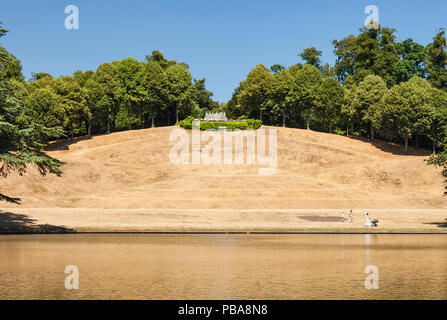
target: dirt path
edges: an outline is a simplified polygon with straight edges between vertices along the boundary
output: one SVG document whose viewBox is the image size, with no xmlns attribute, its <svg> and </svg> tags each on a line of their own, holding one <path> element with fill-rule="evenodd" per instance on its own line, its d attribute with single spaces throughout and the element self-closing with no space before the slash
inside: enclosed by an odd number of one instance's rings
<svg viewBox="0 0 447 320">
<path fill-rule="evenodd" d="M 34 225 L 48 225 L 56 227 L 63 227 L 79 231 L 192 231 L 283 231 L 320 231 L 343 232 L 447 232 L 447 221 L 445 209 L 372 209 L 354 210 L 353 223 L 349 223 L 348 212 L 345 212 L 346 222 L 342 224 L 340 211 L 328 209 L 315 209 L 289 210 L 285 209 L 269 210 L 245 209 L 247 210 L 221 209 L 107 209 L 68 208 L 10 209 L 2 208 L 0 215 L 0 231 L 5 230 L 9 222 L 2 220 L 2 214 L 15 215 L 17 225 L 26 219 L 31 220 Z M 373 218 L 379 218 L 379 228 L 364 228 L 366 211 Z"/>
</svg>

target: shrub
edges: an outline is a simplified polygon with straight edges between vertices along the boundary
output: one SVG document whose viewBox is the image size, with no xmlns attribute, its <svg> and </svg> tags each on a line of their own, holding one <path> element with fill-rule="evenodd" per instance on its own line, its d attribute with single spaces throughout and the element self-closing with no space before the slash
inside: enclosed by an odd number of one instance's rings
<svg viewBox="0 0 447 320">
<path fill-rule="evenodd" d="M 338 135 L 346 135 L 346 131 L 341 130 L 337 129 L 334 129 L 333 132 L 334 133 Z"/>
<path fill-rule="evenodd" d="M 192 116 L 189 116 L 183 120 L 181 120 L 176 124 L 185 129 L 192 129 L 192 122 L 196 119 Z"/>
<path fill-rule="evenodd" d="M 247 122 L 208 122 L 204 121 L 200 123 L 200 129 L 203 130 L 209 130 L 211 129 L 218 130 L 219 127 L 225 127 L 230 130 L 237 130 L 237 129 L 241 130 L 245 130 L 249 129 Z"/>
<path fill-rule="evenodd" d="M 239 122 L 216 122 L 200 121 L 200 130 L 218 130 L 219 127 L 225 127 L 229 130 L 241 130 L 258 129 L 261 125 L 261 120 L 247 119 L 247 121 Z M 185 129 L 192 129 L 192 123 L 195 119 L 194 117 L 190 116 L 180 121 L 176 124 Z"/>
<path fill-rule="evenodd" d="M 253 129 L 257 129 L 261 126 L 262 122 L 261 120 L 247 119 L 247 121 L 246 121 L 249 127 Z"/>
</svg>

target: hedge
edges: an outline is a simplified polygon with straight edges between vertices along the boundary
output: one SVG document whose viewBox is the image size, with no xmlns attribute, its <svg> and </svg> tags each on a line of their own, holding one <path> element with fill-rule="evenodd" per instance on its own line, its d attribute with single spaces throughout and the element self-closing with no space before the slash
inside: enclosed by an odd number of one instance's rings
<svg viewBox="0 0 447 320">
<path fill-rule="evenodd" d="M 241 130 L 258 129 L 261 125 L 261 120 L 247 119 L 246 121 L 236 122 L 218 122 L 200 121 L 200 130 L 213 130 L 211 129 L 217 130 L 221 127 L 225 127 L 229 130 Z M 181 127 L 185 129 L 192 129 L 192 123 L 195 119 L 194 117 L 190 116 L 185 119 L 178 122 L 177 124 Z"/>
</svg>

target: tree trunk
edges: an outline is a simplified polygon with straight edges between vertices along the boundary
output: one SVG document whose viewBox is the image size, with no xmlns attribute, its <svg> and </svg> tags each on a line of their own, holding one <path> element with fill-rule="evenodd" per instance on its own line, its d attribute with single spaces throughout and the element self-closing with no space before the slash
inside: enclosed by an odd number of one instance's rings
<svg viewBox="0 0 447 320">
<path fill-rule="evenodd" d="M 354 126 L 354 124 L 352 121 L 351 126 L 351 135 L 355 134 L 354 133 L 354 128 L 353 130 Z"/>
<path fill-rule="evenodd" d="M 371 142 L 374 142 L 374 129 L 371 125 Z"/>
<path fill-rule="evenodd" d="M 259 119 L 262 123 L 262 119 L 263 111 L 264 110 L 260 109 L 260 119 Z"/>
<path fill-rule="evenodd" d="M 107 134 L 110 134 L 110 122 L 108 119 L 107 124 Z"/>
<path fill-rule="evenodd" d="M 144 105 L 142 102 L 141 107 L 141 129 L 144 129 Z"/>
<path fill-rule="evenodd" d="M 284 128 L 286 125 L 286 121 L 285 110 L 282 110 L 283 125 Z"/>
<path fill-rule="evenodd" d="M 306 125 L 308 131 L 310 128 L 310 109 L 308 109 L 306 119 Z"/>
<path fill-rule="evenodd" d="M 154 117 L 152 117 L 152 128 L 156 127 L 155 126 Z"/>
<path fill-rule="evenodd" d="M 349 136 L 349 123 L 347 123 L 347 125 L 346 130 L 347 128 L 346 132 L 346 136 Z"/>
<path fill-rule="evenodd" d="M 436 152 L 436 148 L 437 140 L 435 139 L 433 139 L 433 153 L 435 156 Z"/>
<path fill-rule="evenodd" d="M 404 138 L 405 142 L 405 154 L 408 154 L 408 139 L 409 141 L 408 137 L 406 137 Z"/>
<path fill-rule="evenodd" d="M 128 130 L 131 130 L 130 114 L 130 110 L 127 110 L 128 125 Z"/>
<path fill-rule="evenodd" d="M 419 146 L 419 137 L 420 136 L 416 135 L 415 140 L 415 147 L 418 148 Z"/>
<path fill-rule="evenodd" d="M 332 120 L 329 120 L 329 133 L 332 133 Z"/>
<path fill-rule="evenodd" d="M 178 115 L 179 111 L 178 110 L 178 106 L 176 106 L 176 123 L 178 123 L 179 119 L 178 120 Z"/>
<path fill-rule="evenodd" d="M 90 123 L 88 126 L 88 137 L 91 137 L 91 129 L 92 125 Z"/>
</svg>

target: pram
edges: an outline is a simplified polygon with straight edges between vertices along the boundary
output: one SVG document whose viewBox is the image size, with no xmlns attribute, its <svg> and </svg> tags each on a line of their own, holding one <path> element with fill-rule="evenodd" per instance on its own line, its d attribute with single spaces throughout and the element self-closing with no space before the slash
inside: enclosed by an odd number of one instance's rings
<svg viewBox="0 0 447 320">
<path fill-rule="evenodd" d="M 371 221 L 372 227 L 378 227 L 379 220 L 376 218 L 375 218 Z"/>
</svg>

